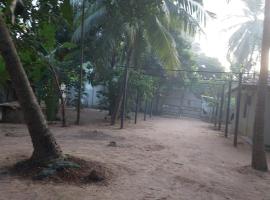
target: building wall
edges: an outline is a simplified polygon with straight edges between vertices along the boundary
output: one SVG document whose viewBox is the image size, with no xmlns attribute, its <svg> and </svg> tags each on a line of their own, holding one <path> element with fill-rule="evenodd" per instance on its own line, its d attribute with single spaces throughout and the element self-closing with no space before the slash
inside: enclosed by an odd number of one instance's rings
<svg viewBox="0 0 270 200">
<path fill-rule="evenodd" d="M 85 82 L 84 85 L 85 85 L 85 89 L 83 92 L 81 100 L 83 106 L 88 107 L 98 107 L 99 105 L 99 101 L 100 99 L 98 97 L 98 92 L 103 90 L 103 87 L 101 86 L 93 86 L 87 82 Z M 76 93 L 74 88 L 70 88 L 67 93 L 68 104 L 71 105 L 76 105 L 76 97 L 77 93 Z"/>
<path fill-rule="evenodd" d="M 241 99 L 240 111 L 239 124 L 239 134 L 246 137 L 251 144 L 253 142 L 252 141 L 254 126 L 255 117 L 256 105 L 257 98 L 256 91 L 252 89 L 244 89 L 246 90 L 242 90 Z M 265 133 L 264 131 L 265 143 L 266 145 L 270 145 L 270 97 L 270 93 L 268 90 L 266 102 L 265 117 Z M 232 123 L 231 132 L 234 133 L 235 124 L 235 120 L 236 114 L 234 114 L 234 119 Z M 234 113 L 236 112 L 235 110 Z"/>
<path fill-rule="evenodd" d="M 178 90 L 171 91 L 166 94 L 166 95 L 162 97 L 160 104 L 162 112 L 162 114 L 167 114 L 171 115 L 184 116 L 191 117 L 200 118 L 201 114 L 201 110 L 202 106 L 201 99 L 197 97 L 190 91 L 182 89 L 178 89 Z"/>
</svg>

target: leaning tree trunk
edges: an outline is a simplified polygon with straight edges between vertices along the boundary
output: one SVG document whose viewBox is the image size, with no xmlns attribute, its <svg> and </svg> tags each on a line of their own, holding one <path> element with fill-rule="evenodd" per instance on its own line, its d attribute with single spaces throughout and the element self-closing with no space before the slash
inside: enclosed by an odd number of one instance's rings
<svg viewBox="0 0 270 200">
<path fill-rule="evenodd" d="M 36 161 L 48 161 L 46 160 L 62 157 L 62 152 L 60 146 L 57 144 L 55 139 L 49 129 L 43 114 L 31 87 L 29 81 L 18 56 L 16 49 L 12 40 L 8 29 L 1 15 L 0 16 L 0 52 L 4 59 L 6 66 L 6 68 L 10 76 L 23 112 L 26 123 L 31 137 L 34 150 L 31 158 Z"/>
<path fill-rule="evenodd" d="M 257 98 L 256 112 L 255 116 L 254 133 L 253 137 L 252 160 L 252 167 L 257 170 L 263 171 L 267 171 L 268 169 L 265 152 L 264 145 L 264 136 L 265 114 L 265 107 L 267 87 L 269 54 L 270 40 L 270 0 L 265 0 L 265 14 L 264 27 L 262 44 L 261 55 L 261 64 L 259 80 Z"/>
</svg>

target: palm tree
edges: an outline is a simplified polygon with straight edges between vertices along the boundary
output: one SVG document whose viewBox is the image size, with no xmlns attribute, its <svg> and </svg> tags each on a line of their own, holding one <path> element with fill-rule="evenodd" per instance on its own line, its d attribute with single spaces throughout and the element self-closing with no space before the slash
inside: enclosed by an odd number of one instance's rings
<svg viewBox="0 0 270 200">
<path fill-rule="evenodd" d="M 261 44 L 261 40 L 263 25 L 263 21 L 259 17 L 263 12 L 263 4 L 262 0 L 246 0 L 242 2 L 244 2 L 246 6 L 244 10 L 245 15 L 240 18 L 244 21 L 243 22 L 232 26 L 228 30 L 236 29 L 232 35 L 229 40 L 229 47 L 227 55 L 228 60 L 233 64 L 239 65 L 243 65 L 248 73 L 254 64 L 256 64 L 258 57 L 256 53 L 260 50 Z M 239 16 L 238 17 L 239 20 Z"/>
<path fill-rule="evenodd" d="M 83 0 L 82 3 L 81 14 L 82 12 L 81 19 L 81 46 L 80 44 L 81 52 L 80 66 L 79 83 L 78 93 L 77 106 L 77 111 L 76 124 L 79 125 L 80 121 L 80 115 L 81 105 L 82 87 L 83 72 L 84 54 L 84 26 L 85 4 L 85 0 Z"/>
<path fill-rule="evenodd" d="M 265 16 L 263 30 L 263 34 L 261 54 L 261 66 L 259 80 L 257 98 L 257 102 L 256 109 L 253 140 L 252 157 L 252 167 L 257 170 L 263 171 L 267 171 L 268 169 L 265 152 L 264 145 L 264 135 L 265 113 L 265 108 L 266 94 L 268 90 L 268 75 L 269 59 L 270 37 L 270 0 L 265 0 Z"/>
<path fill-rule="evenodd" d="M 170 32 L 172 30 L 177 30 L 179 34 L 184 32 L 193 34 L 201 28 L 200 24 L 204 24 L 208 15 L 200 3 L 192 0 L 181 0 L 175 1 L 171 0 L 159 1 L 146 1 L 144 0 L 128 2 L 123 0 L 117 0 L 110 4 L 106 1 L 100 0 L 88 4 L 85 14 L 85 40 L 95 33 L 97 40 L 101 40 L 107 45 L 103 52 L 110 52 L 110 49 L 115 49 L 116 42 L 121 42 L 125 44 L 124 52 L 120 53 L 125 57 L 124 65 L 132 65 L 132 61 L 134 64 L 134 59 L 140 55 L 134 56 L 142 51 L 136 50 L 137 46 L 134 46 L 134 38 L 139 38 L 145 41 L 147 45 L 155 54 L 166 69 L 173 69 L 180 68 L 181 65 L 173 36 Z M 81 41 L 81 25 L 78 20 L 78 26 L 73 35 L 73 40 L 77 42 Z M 120 92 L 118 103 L 115 109 L 114 116 L 119 111 L 123 94 Z M 113 124 L 116 117 L 113 117 Z M 129 61 L 131 56 L 131 64 Z"/>
<path fill-rule="evenodd" d="M 62 152 L 60 147 L 57 143 L 48 126 L 45 119 L 40 107 L 39 106 L 36 98 L 33 92 L 26 74 L 19 58 L 15 47 L 9 32 L 0 12 L 0 51 L 3 58 L 5 62 L 6 68 L 10 76 L 16 92 L 20 105 L 21 105 L 25 120 L 31 137 L 34 150 L 31 158 L 36 161 L 48 161 L 48 160 L 62 157 Z"/>
</svg>

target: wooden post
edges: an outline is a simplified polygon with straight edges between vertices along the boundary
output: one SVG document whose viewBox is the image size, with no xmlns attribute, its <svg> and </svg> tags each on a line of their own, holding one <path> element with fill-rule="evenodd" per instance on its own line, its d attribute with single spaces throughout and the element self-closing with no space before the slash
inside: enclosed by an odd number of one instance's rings
<svg viewBox="0 0 270 200">
<path fill-rule="evenodd" d="M 125 75 L 124 80 L 123 95 L 122 107 L 121 112 L 121 122 L 120 129 L 123 129 L 124 127 L 124 123 L 126 111 L 126 102 L 127 94 L 128 78 L 128 63 L 125 67 Z"/>
<path fill-rule="evenodd" d="M 213 123 L 214 122 L 215 112 L 215 106 L 213 106 L 211 110 L 211 117 L 210 122 Z"/>
<path fill-rule="evenodd" d="M 218 113 L 219 105 L 219 95 L 218 93 L 217 99 L 215 111 L 215 118 L 214 125 L 216 128 L 217 124 Z"/>
<path fill-rule="evenodd" d="M 223 111 L 224 97 L 225 85 L 224 83 L 222 87 L 221 98 L 220 106 L 219 117 L 218 130 L 221 130 L 222 120 L 223 115 Z"/>
<path fill-rule="evenodd" d="M 234 135 L 234 146 L 237 147 L 238 134 L 239 124 L 240 111 L 241 101 L 241 95 L 242 79 L 242 73 L 239 73 L 239 77 L 238 90 L 237 100 L 236 111 L 235 126 Z"/>
<path fill-rule="evenodd" d="M 151 100 L 150 107 L 149 117 L 152 118 L 152 114 L 153 104 L 153 100 Z"/>
<path fill-rule="evenodd" d="M 231 96 L 232 82 L 232 80 L 230 80 L 229 83 L 228 93 L 227 104 L 226 118 L 225 133 L 225 137 L 228 137 L 228 128 L 229 124 L 230 112 Z"/>
<path fill-rule="evenodd" d="M 137 117 L 138 111 L 139 97 L 139 93 L 137 89 L 136 105 L 135 110 L 135 119 L 134 123 L 137 124 Z"/>
<path fill-rule="evenodd" d="M 146 121 L 147 109 L 147 100 L 145 100 L 145 104 L 144 115 L 144 121 Z"/>
</svg>

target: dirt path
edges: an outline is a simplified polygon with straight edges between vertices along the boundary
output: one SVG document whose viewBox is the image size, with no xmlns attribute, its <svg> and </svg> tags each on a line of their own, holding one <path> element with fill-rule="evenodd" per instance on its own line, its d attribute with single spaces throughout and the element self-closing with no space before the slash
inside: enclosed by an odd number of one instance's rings
<svg viewBox="0 0 270 200">
<path fill-rule="evenodd" d="M 14 163 L 19 159 L 23 159 L 31 155 L 31 144 L 24 126 L 0 124 L 0 200 L 29 200 L 33 199 L 46 200 L 146 200 L 219 200 L 227 199 L 240 200 L 270 200 L 270 173 L 257 173 L 246 167 L 250 162 L 250 147 L 242 142 L 237 149 L 232 147 L 232 140 L 223 138 L 222 133 L 211 130 L 208 124 L 197 120 L 156 118 L 146 122 L 139 121 L 137 126 L 131 125 L 123 131 L 102 123 L 97 119 L 103 117 L 103 113 L 91 112 L 92 116 L 91 120 L 96 125 L 91 125 L 84 121 L 82 126 L 71 126 L 67 128 L 52 126 L 54 132 L 65 153 L 88 159 L 99 161 L 104 163 L 113 170 L 114 176 L 108 185 L 90 185 L 81 187 L 68 185 L 42 184 L 10 177 L 5 171 L 5 167 Z M 115 141 L 118 147 L 108 147 L 109 141 Z M 89 119 L 89 111 L 84 111 L 82 118 Z"/>
</svg>

